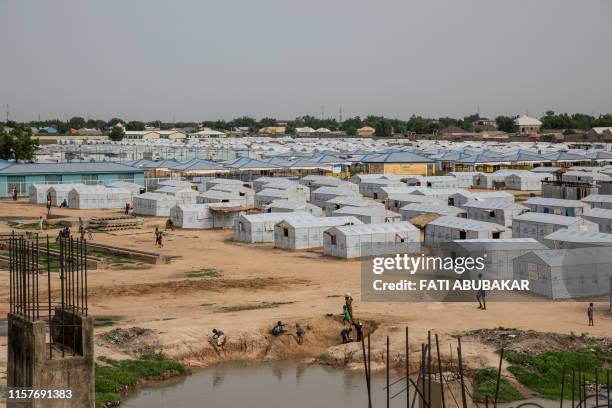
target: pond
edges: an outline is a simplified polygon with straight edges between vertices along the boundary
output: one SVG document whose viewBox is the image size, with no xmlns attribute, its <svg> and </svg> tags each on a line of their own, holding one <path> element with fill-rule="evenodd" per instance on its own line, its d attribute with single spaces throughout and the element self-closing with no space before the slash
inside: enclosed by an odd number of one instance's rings
<svg viewBox="0 0 612 408">
<path fill-rule="evenodd" d="M 252 407 L 274 407 L 289 406 L 293 408 L 322 408 L 327 407 L 342 408 L 367 407 L 367 389 L 363 373 L 349 371 L 318 365 L 299 364 L 294 362 L 274 363 L 255 363 L 233 362 L 219 365 L 195 372 L 190 376 L 177 380 L 144 387 L 124 400 L 123 408 L 187 408 L 200 407 L 223 408 Z M 384 374 L 372 377 L 374 406 L 384 406 L 386 392 L 384 388 L 386 382 Z M 406 407 L 405 392 L 393 399 L 393 406 Z M 401 391 L 404 386 L 402 381 L 392 387 L 392 394 Z M 392 376 L 391 381 L 396 380 L 398 376 Z"/>
<path fill-rule="evenodd" d="M 240 408 L 280 407 L 287 406 L 293 408 L 344 408 L 367 407 L 367 389 L 363 373 L 343 370 L 321 365 L 290 362 L 258 363 L 230 362 L 196 371 L 190 376 L 149 385 L 142 388 L 125 398 L 122 408 Z M 498 404 L 498 408 L 533 408 L 537 405 L 546 408 L 558 408 L 560 402 L 533 397 L 527 400 Z M 386 380 L 383 372 L 372 377 L 373 399 L 373 407 L 385 407 L 386 392 L 385 388 Z M 391 400 L 391 407 L 406 407 L 405 381 L 401 380 L 394 384 L 400 377 L 392 373 L 390 395 L 399 394 Z M 571 407 L 571 401 L 564 401 L 564 407 Z M 595 401 L 589 401 L 588 406 L 593 407 Z M 411 400 L 415 392 L 411 388 Z M 418 408 L 418 401 L 413 407 Z M 482 408 L 485 404 L 477 404 Z"/>
</svg>

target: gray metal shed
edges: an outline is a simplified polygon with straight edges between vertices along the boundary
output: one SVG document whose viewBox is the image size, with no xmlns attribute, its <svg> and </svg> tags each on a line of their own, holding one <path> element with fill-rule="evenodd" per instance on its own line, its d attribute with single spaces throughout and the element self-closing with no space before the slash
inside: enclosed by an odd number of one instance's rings
<svg viewBox="0 0 612 408">
<path fill-rule="evenodd" d="M 612 272 L 612 252 L 609 247 L 593 247 L 589 248 L 537 250 L 530 252 L 514 259 L 514 265 L 515 279 L 529 280 L 530 290 L 534 293 L 542 295 L 552 299 L 561 299 L 584 298 L 606 295 L 610 293 L 610 276 Z"/>
<path fill-rule="evenodd" d="M 498 239 L 511 237 L 511 231 L 505 227 L 495 223 L 491 223 L 468 219 L 449 216 L 443 216 L 427 224 L 425 228 L 425 245 L 436 247 L 442 242 L 446 242 L 455 240 L 476 239 Z"/>
<path fill-rule="evenodd" d="M 599 232 L 605 233 L 612 234 L 612 209 L 593 208 L 591 209 L 585 209 L 581 217 L 598 224 L 599 226 Z"/>
<path fill-rule="evenodd" d="M 457 240 L 448 242 L 444 242 L 439 245 L 440 251 L 440 257 L 445 258 L 449 257 L 454 259 L 470 257 L 475 258 L 480 257 L 484 258 L 484 263 L 485 267 L 482 271 L 474 270 L 466 271 L 459 276 L 454 270 L 438 269 L 437 273 L 442 276 L 464 279 L 477 279 L 480 272 L 484 279 L 513 279 L 513 260 L 517 257 L 534 250 L 548 249 L 545 245 L 532 238 L 507 238 L 505 239 L 479 239 Z"/>
<path fill-rule="evenodd" d="M 560 229 L 565 228 L 594 231 L 598 231 L 598 225 L 590 221 L 577 217 L 572 217 L 550 214 L 528 212 L 512 218 L 512 238 L 534 238 L 541 241 L 548 235 Z"/>
<path fill-rule="evenodd" d="M 577 200 L 571 200 L 552 198 L 532 197 L 523 203 L 525 206 L 529 208 L 532 212 L 547 213 L 566 216 L 582 216 L 583 210 L 590 207 L 587 203 Z"/>
<path fill-rule="evenodd" d="M 401 253 L 414 253 L 420 251 L 420 231 L 408 222 L 356 225 L 333 227 L 325 231 L 323 235 L 323 251 L 325 255 L 348 259 L 373 256 L 389 255 Z"/>
<path fill-rule="evenodd" d="M 323 247 L 323 232 L 328 229 L 335 226 L 350 225 L 358 225 L 363 223 L 358 219 L 351 216 L 348 217 L 343 216 L 339 217 L 295 217 L 288 219 L 284 219 L 274 226 L 274 246 L 278 248 L 289 249 L 306 249 Z"/>
<path fill-rule="evenodd" d="M 557 249 L 566 249 L 599 246 L 612 246 L 612 234 L 603 233 L 595 231 L 585 231 L 574 229 L 560 229 L 545 237 L 544 241 L 550 248 Z"/>
<path fill-rule="evenodd" d="M 462 206 L 467 212 L 467 218 L 488 222 L 496 223 L 507 227 L 511 227 L 513 218 L 529 210 L 526 207 L 518 203 L 501 200 L 484 200 L 486 201 L 471 200 Z"/>
</svg>

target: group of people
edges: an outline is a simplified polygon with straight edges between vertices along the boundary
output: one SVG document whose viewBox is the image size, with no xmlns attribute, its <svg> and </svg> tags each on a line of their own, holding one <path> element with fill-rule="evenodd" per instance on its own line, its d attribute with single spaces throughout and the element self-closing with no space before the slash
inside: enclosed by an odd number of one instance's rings
<svg viewBox="0 0 612 408">
<path fill-rule="evenodd" d="M 344 296 L 345 303 L 343 306 L 343 311 L 342 316 L 343 320 L 343 324 L 349 326 L 343 328 L 340 333 L 342 344 L 346 344 L 355 341 L 360 342 L 363 338 L 363 326 L 361 322 L 354 319 L 353 308 L 353 299 L 350 293 L 346 293 Z M 354 327 L 356 338 L 354 339 L 351 335 Z"/>
<path fill-rule="evenodd" d="M 299 345 L 302 345 L 304 341 L 305 331 L 299 322 L 295 322 L 295 334 L 296 340 Z M 286 325 L 281 321 L 278 321 L 274 327 L 272 328 L 271 333 L 274 336 L 279 336 L 288 332 L 285 328 Z"/>
</svg>

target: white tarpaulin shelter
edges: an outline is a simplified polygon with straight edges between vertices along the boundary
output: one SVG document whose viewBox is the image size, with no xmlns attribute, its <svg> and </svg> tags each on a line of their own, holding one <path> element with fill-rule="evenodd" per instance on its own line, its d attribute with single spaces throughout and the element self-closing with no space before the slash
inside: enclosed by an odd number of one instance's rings
<svg viewBox="0 0 612 408">
<path fill-rule="evenodd" d="M 132 196 L 129 190 L 122 188 L 110 188 L 100 185 L 87 185 L 73 188 L 68 195 L 68 207 L 75 209 L 103 209 L 124 208 L 126 204 L 131 202 Z"/>
<path fill-rule="evenodd" d="M 252 243 L 269 242 L 274 242 L 274 228 L 275 224 L 284 220 L 289 220 L 294 218 L 305 219 L 316 218 L 307 213 L 274 213 L 249 214 L 239 216 L 234 227 L 234 240 L 242 242 Z"/>
<path fill-rule="evenodd" d="M 48 191 L 51 197 L 51 202 L 53 206 L 59 206 L 65 200 L 68 204 L 68 195 L 71 190 L 77 187 L 81 187 L 86 185 L 80 183 L 76 183 L 72 184 L 56 184 L 51 186 Z"/>
<path fill-rule="evenodd" d="M 274 230 L 274 239 L 275 247 L 286 249 L 305 249 L 323 247 L 323 232 L 328 229 L 334 226 L 351 225 L 358 225 L 363 224 L 357 218 L 350 216 L 348 217 L 322 217 L 300 218 L 284 219 L 275 225 Z"/>
<path fill-rule="evenodd" d="M 169 216 L 170 209 L 177 204 L 174 196 L 161 193 L 148 192 L 133 197 L 134 213 L 140 215 L 162 216 L 165 217 Z"/>
<path fill-rule="evenodd" d="M 323 232 L 323 254 L 347 259 L 372 256 L 391 255 L 399 253 L 414 253 L 420 251 L 420 231 L 408 222 L 399 222 L 395 223 L 369 224 L 333 227 Z"/>
</svg>

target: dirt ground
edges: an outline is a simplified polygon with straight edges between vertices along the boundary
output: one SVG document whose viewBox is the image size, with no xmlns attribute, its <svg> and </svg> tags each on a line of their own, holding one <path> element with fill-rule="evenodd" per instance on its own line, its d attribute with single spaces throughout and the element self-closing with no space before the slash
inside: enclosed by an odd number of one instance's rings
<svg viewBox="0 0 612 408">
<path fill-rule="evenodd" d="M 89 312 L 95 316 L 113 317 L 113 326 L 96 328 L 96 354 L 119 358 L 130 356 L 143 350 L 160 350 L 193 366 L 203 366 L 224 359 L 247 358 L 257 359 L 302 357 L 322 355 L 322 361 L 359 369 L 360 350 L 357 344 L 338 345 L 341 323 L 327 314 L 341 314 L 344 293 L 350 292 L 355 299 L 354 314 L 371 330 L 376 329 L 372 336 L 374 354 L 381 357 L 386 335 L 391 337 L 392 358 L 399 365 L 403 357 L 404 326 L 409 328 L 414 363 L 429 329 L 440 336 L 442 353 L 448 356 L 456 346 L 455 336 L 472 330 L 505 327 L 566 335 L 573 333 L 612 339 L 612 316 L 608 311 L 608 302 L 595 303 L 595 327 L 587 327 L 586 304 L 580 302 L 490 303 L 486 311 L 477 310 L 475 303 L 361 303 L 360 298 L 360 262 L 325 258 L 320 251 L 290 251 L 274 249 L 272 244 L 244 244 L 232 242 L 232 231 L 176 230 L 166 234 L 163 248 L 154 247 L 154 227 L 164 225 L 164 218 L 146 218 L 143 229 L 94 234 L 94 242 L 156 252 L 176 257 L 168 264 L 135 269 L 98 269 L 89 271 Z M 463 342 L 465 362 L 472 368 L 497 365 L 496 345 L 482 340 L 479 336 L 467 336 Z M 21 217 L 37 217 L 45 214 L 44 206 L 18 202 L 0 201 L 0 232 L 11 232 L 6 220 Z M 287 323 L 290 330 L 297 320 L 307 327 L 306 344 L 301 349 L 289 335 L 275 342 L 266 334 L 278 319 Z M 212 350 L 207 340 L 214 327 L 223 329 L 230 339 L 225 351 Z M 0 270 L 0 313 L 4 315 L 8 312 L 8 272 Z M 116 211 L 84 211 L 54 208 L 54 213 L 73 217 L 120 213 Z M 128 340 L 113 343 L 104 332 L 139 327 Z M 0 382 L 6 379 L 6 335 L 0 338 Z M 204 269 L 218 273 L 217 277 L 188 277 L 185 273 Z M 50 229 L 49 234 L 54 237 L 58 230 Z"/>
</svg>

